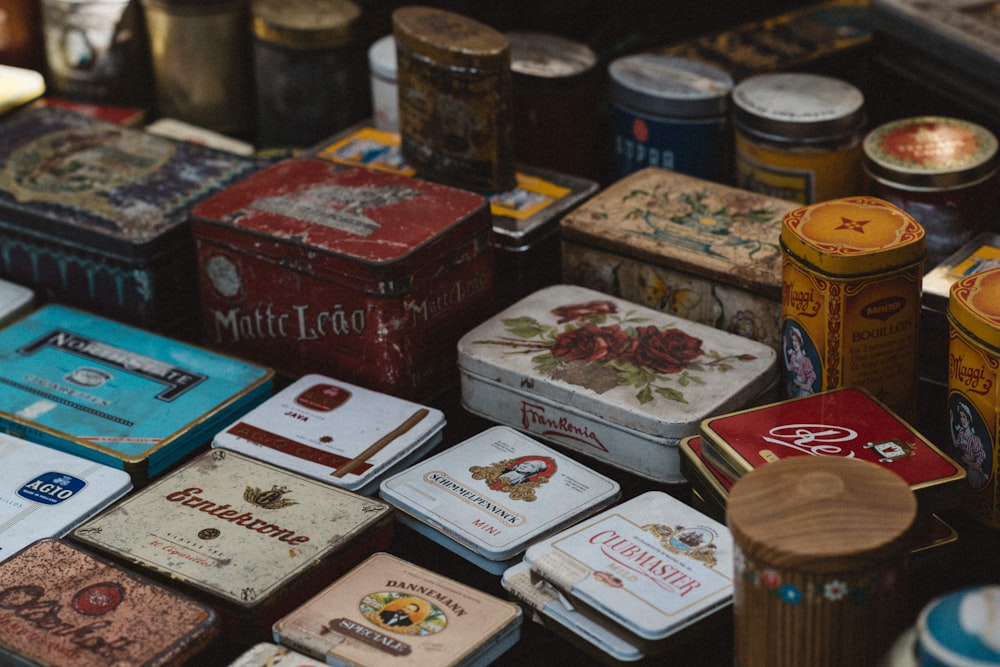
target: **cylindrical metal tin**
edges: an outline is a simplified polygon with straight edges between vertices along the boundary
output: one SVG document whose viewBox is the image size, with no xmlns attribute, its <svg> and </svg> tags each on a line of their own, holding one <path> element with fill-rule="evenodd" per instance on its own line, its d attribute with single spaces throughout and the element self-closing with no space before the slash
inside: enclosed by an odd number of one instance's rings
<svg viewBox="0 0 1000 667">
<path fill-rule="evenodd" d="M 734 610 L 734 659 L 742 667 L 774 667 L 875 665 L 901 627 L 893 628 L 905 617 L 905 587 L 901 580 L 905 570 L 907 547 L 917 515 L 917 504 L 912 490 L 898 475 L 868 462 L 848 458 L 807 456 L 774 461 L 743 476 L 733 486 L 728 498 L 727 519 L 735 543 Z"/>
<path fill-rule="evenodd" d="M 364 66 L 365 51 L 356 34 L 361 8 L 350 0 L 252 0 L 253 58 L 256 93 L 257 135 L 259 145 L 267 147 L 281 146 L 306 147 L 330 136 L 368 116 L 367 72 Z"/>
<path fill-rule="evenodd" d="M 377 129 L 398 131 L 399 126 L 396 46 L 394 35 L 390 34 L 377 39 L 368 49 L 368 60 L 370 76 L 370 90 L 373 122 Z"/>
<path fill-rule="evenodd" d="M 484 192 L 508 190 L 516 186 L 512 113 L 511 108 L 512 80 L 509 43 L 504 35 L 479 22 L 451 12 L 428 7 L 412 6 L 397 9 L 392 16 L 397 52 L 399 112 L 402 155 L 421 177 L 470 190 Z"/>
<path fill-rule="evenodd" d="M 971 239 L 976 233 L 996 224 L 1000 207 L 997 172 L 998 141 L 994 134 L 980 125 L 955 118 L 935 116 L 921 116 L 888 122 L 869 132 L 863 142 L 864 158 L 864 193 L 882 198 L 910 213 L 925 229 L 927 241 L 927 268 L 934 267 Z"/>
<path fill-rule="evenodd" d="M 964 508 L 978 520 L 994 528 L 1000 528 L 1000 497 L 997 492 L 1000 471 L 996 449 L 1000 427 L 1000 298 L 1000 269 L 991 269 L 956 281 L 952 286 L 949 299 L 948 396 L 949 430 L 955 458 L 966 468 L 968 488 L 963 501 Z"/>
<path fill-rule="evenodd" d="M 866 121 L 864 94 L 852 84 L 829 76 L 806 73 L 783 72 L 762 74 L 744 79 L 732 91 L 732 118 L 734 129 L 736 183 L 743 188 L 806 204 L 859 194 L 861 186 L 862 160 L 862 129 Z"/>
<path fill-rule="evenodd" d="M 695 60 L 647 53 L 622 57 L 612 62 L 608 69 L 612 117 L 614 163 L 613 176 L 617 180 L 644 167 L 657 166 L 716 182 L 730 181 L 730 137 L 728 117 L 729 102 L 733 81 L 728 73 L 712 65 Z"/>
<path fill-rule="evenodd" d="M 925 606 L 920 612 L 915 629 L 915 660 L 911 665 L 923 667 L 985 667 L 1000 664 L 1000 616 L 996 613 L 1000 604 L 1000 586 L 992 583 L 970 587 L 940 595 Z"/>
<path fill-rule="evenodd" d="M 923 229 L 908 213 L 880 199 L 860 196 L 822 202 L 796 209 L 785 216 L 780 239 L 783 261 L 781 307 L 782 344 L 788 396 L 795 397 L 844 386 L 863 386 L 906 420 L 914 418 L 918 355 L 917 345 L 925 239 Z"/>
</svg>

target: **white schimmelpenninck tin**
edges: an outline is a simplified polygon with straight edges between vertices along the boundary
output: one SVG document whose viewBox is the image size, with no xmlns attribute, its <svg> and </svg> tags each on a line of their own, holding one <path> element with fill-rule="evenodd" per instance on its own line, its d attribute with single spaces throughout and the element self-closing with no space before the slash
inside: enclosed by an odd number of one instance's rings
<svg viewBox="0 0 1000 667">
<path fill-rule="evenodd" d="M 605 507 L 619 497 L 620 487 L 617 482 L 593 471 L 564 455 L 509 427 L 497 425 L 382 481 L 381 496 L 400 510 L 398 518 L 418 531 L 490 572 L 500 574 L 514 563 L 513 559 L 533 543 Z"/>
<path fill-rule="evenodd" d="M 519 640 L 523 614 L 519 606 L 386 553 L 375 553 L 292 612 L 275 623 L 273 629 L 275 641 L 311 656 L 323 659 L 329 664 L 359 667 L 382 667 L 387 664 L 457 667 L 485 666 L 496 660 Z"/>
<path fill-rule="evenodd" d="M 775 384 L 778 376 L 776 352 L 769 346 L 579 286 L 558 285 L 538 290 L 467 333 L 458 342 L 462 403 L 469 411 L 651 480 L 682 483 L 677 446 L 680 438 L 697 433 L 702 418 L 746 406 Z"/>
<path fill-rule="evenodd" d="M 445 418 L 442 411 L 317 374 L 309 374 L 300 378 L 215 435 L 213 446 L 237 451 L 331 484 L 369 495 L 377 491 L 377 481 L 389 472 L 404 467 L 432 449 L 441 441 Z"/>
</svg>

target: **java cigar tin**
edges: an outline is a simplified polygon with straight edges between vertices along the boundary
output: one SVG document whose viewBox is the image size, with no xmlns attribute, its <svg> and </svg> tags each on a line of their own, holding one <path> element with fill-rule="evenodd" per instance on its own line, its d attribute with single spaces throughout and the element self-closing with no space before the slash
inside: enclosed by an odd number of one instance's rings
<svg viewBox="0 0 1000 667">
<path fill-rule="evenodd" d="M 556 285 L 534 292 L 464 335 L 458 345 L 462 405 L 469 411 L 605 463 L 660 482 L 682 482 L 677 446 L 681 437 L 696 434 L 702 418 L 746 407 L 776 384 L 778 373 L 775 351 L 769 346 L 579 286 Z"/>
<path fill-rule="evenodd" d="M 378 481 L 390 472 L 411 464 L 432 449 L 441 441 L 445 420 L 444 414 L 439 410 L 318 374 L 310 374 L 300 378 L 217 433 L 212 446 L 238 451 L 248 456 L 269 462 L 312 478 L 367 495 L 376 493 Z"/>
<path fill-rule="evenodd" d="M 334 665 L 352 665 L 358 667 L 380 667 L 388 663 L 404 665 L 436 665 L 451 667 L 485 666 L 495 661 L 517 642 L 521 633 L 522 613 L 519 606 L 386 553 L 375 553 L 299 607 L 276 622 L 273 627 L 274 640 L 281 644 Z"/>
<path fill-rule="evenodd" d="M 0 270 L 5 278 L 34 289 L 39 296 L 167 334 L 191 329 L 199 311 L 190 295 L 196 291 L 193 244 L 186 220 L 190 206 L 236 177 L 256 168 L 252 160 L 187 142 L 176 142 L 135 129 L 55 108 L 28 108 L 0 124 Z"/>
<path fill-rule="evenodd" d="M 495 426 L 385 479 L 380 485 L 381 497 L 400 510 L 399 517 L 420 532 L 490 572 L 500 574 L 532 543 L 602 509 L 617 499 L 620 492 L 619 484 L 508 426 Z"/>
<path fill-rule="evenodd" d="M 291 649 L 269 642 L 259 642 L 248 649 L 232 662 L 227 667 L 325 667 L 328 663 L 311 658 Z"/>
<path fill-rule="evenodd" d="M 1000 664 L 1000 632 L 996 617 L 992 612 L 1000 601 L 1000 587 L 993 583 L 969 586 L 940 595 L 925 605 L 918 615 L 916 626 L 915 664 L 930 667 L 986 667 L 990 665 Z"/>
<path fill-rule="evenodd" d="M 218 633 L 218 617 L 213 609 L 182 594 L 60 540 L 48 538 L 35 542 L 0 565 L 0 662 L 6 665 L 58 665 L 62 667 L 90 667 L 94 665 L 133 665 L 137 667 L 176 667 L 197 662 L 196 657 Z"/>
<path fill-rule="evenodd" d="M 230 641 L 262 641 L 270 638 L 270 624 L 312 595 L 317 587 L 343 573 L 373 551 L 386 547 L 390 539 L 393 512 L 386 504 L 227 450 L 212 448 L 73 530 L 71 537 L 86 546 L 208 601 L 220 612 L 223 634 Z"/>
<path fill-rule="evenodd" d="M 707 418 L 701 423 L 702 453 L 717 470 L 734 480 L 751 470 L 781 459 L 802 456 L 817 456 L 855 458 L 871 462 L 894 472 L 906 481 L 917 496 L 922 511 L 928 513 L 956 507 L 965 484 L 966 473 L 961 466 L 863 388 L 842 388 Z"/>
<path fill-rule="evenodd" d="M 663 169 L 648 168 L 622 178 L 561 218 L 563 280 L 592 288 L 676 315 L 780 348 L 781 255 L 779 241 L 783 217 L 798 206 L 794 202 L 782 200 Z"/>
<path fill-rule="evenodd" d="M 270 394 L 273 370 L 60 305 L 46 305 L 0 331 L 0 431 L 129 472 L 134 485 L 140 486 L 201 446 L 208 444 L 216 431 Z"/>
<path fill-rule="evenodd" d="M 729 529 L 662 491 L 648 491 L 531 547 L 526 551 L 525 560 L 535 575 L 551 583 L 579 611 L 604 624 L 610 622 L 642 651 L 651 654 L 663 651 L 680 632 L 689 630 L 730 607 L 733 590 L 733 548 Z"/>
<path fill-rule="evenodd" d="M 31 311 L 36 305 L 34 290 L 19 284 L 0 279 L 0 327 L 5 326 Z"/>
<path fill-rule="evenodd" d="M 262 360 L 291 377 L 318 372 L 407 399 L 424 400 L 454 384 L 455 344 L 459 334 L 495 312 L 493 251 L 489 208 L 483 196 L 414 178 L 364 169 L 344 168 L 328 161 L 305 156 L 281 160 L 201 202 L 193 211 L 205 336 L 209 345 L 245 358 Z"/>
</svg>

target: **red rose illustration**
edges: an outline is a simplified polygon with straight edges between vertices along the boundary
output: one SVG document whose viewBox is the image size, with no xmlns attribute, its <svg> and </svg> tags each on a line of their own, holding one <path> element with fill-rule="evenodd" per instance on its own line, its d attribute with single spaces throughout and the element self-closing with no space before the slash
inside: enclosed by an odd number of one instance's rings
<svg viewBox="0 0 1000 667">
<path fill-rule="evenodd" d="M 685 369 L 688 364 L 704 354 L 701 339 L 693 337 L 679 329 L 673 328 L 661 330 L 654 326 L 642 326 L 636 328 L 637 338 L 628 348 L 627 357 L 638 365 L 647 367 L 658 373 L 667 374 L 679 373 Z"/>
<path fill-rule="evenodd" d="M 629 341 L 629 335 L 617 325 L 602 327 L 594 325 L 587 325 L 580 328 L 567 330 L 557 336 L 551 350 L 552 355 L 570 360 L 581 360 L 591 362 L 614 358 L 618 353 Z"/>
<path fill-rule="evenodd" d="M 613 301 L 593 300 L 586 303 L 562 306 L 556 308 L 551 311 L 558 318 L 558 323 L 561 324 L 571 321 L 585 321 L 597 316 L 612 314 L 617 313 L 617 306 Z"/>
</svg>

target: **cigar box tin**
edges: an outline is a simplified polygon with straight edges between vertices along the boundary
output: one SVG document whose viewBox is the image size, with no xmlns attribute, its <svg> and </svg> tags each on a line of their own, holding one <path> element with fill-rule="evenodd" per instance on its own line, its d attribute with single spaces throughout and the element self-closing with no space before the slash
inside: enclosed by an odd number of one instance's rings
<svg viewBox="0 0 1000 667">
<path fill-rule="evenodd" d="M 0 434 L 0 561 L 5 560 L 32 542 L 45 537 L 62 537 L 74 527 L 130 491 L 133 487 L 129 475 L 123 471 L 4 434 Z"/>
<path fill-rule="evenodd" d="M 219 612 L 222 635 L 229 642 L 263 641 L 270 638 L 270 624 L 312 595 L 324 583 L 340 575 L 372 552 L 386 547 L 391 537 L 392 511 L 386 504 L 224 449 L 211 449 L 129 496 L 72 531 L 70 539 L 208 602 Z"/>
<path fill-rule="evenodd" d="M 558 284 L 536 291 L 465 334 L 458 345 L 462 405 L 469 411 L 570 450 L 650 479 L 669 483 L 682 482 L 677 447 L 680 438 L 697 433 L 702 418 L 742 408 L 765 396 L 779 378 L 775 351 L 766 345 L 580 286 Z"/>
<path fill-rule="evenodd" d="M 440 443 L 446 419 L 441 411 L 318 374 L 310 374 L 300 378 L 216 434 L 212 445 L 236 451 L 331 484 L 370 496 L 377 491 L 378 481 L 390 472 L 412 464 Z"/>
<path fill-rule="evenodd" d="M 259 642 L 248 649 L 229 665 L 229 667 L 325 667 L 327 663 L 311 658 L 291 649 L 268 642 Z"/>
<path fill-rule="evenodd" d="M 495 661 L 517 642 L 521 634 L 522 613 L 519 606 L 386 553 L 375 553 L 292 612 L 277 621 L 273 627 L 274 641 L 311 656 L 324 659 L 328 664 L 361 667 L 380 667 L 386 664 L 456 667 L 484 666 Z"/>
<path fill-rule="evenodd" d="M 401 521 L 493 574 L 502 574 L 530 544 L 606 507 L 618 498 L 621 489 L 617 482 L 582 465 L 570 458 L 507 426 L 495 426 L 480 433 L 384 480 L 380 487 L 382 498 L 396 507 Z"/>
<path fill-rule="evenodd" d="M 681 637 L 680 633 L 694 633 L 699 623 L 711 624 L 729 609 L 733 592 L 733 542 L 728 528 L 662 491 L 648 491 L 528 548 L 524 558 L 533 573 L 559 590 L 574 608 L 621 633 L 645 653 L 657 654 Z"/>
<path fill-rule="evenodd" d="M 794 203 L 659 168 L 649 167 L 613 183 L 561 219 L 563 280 L 602 291 L 697 322 L 735 333 L 780 349 L 781 269 L 780 235 L 783 216 L 798 206 Z"/>
<path fill-rule="evenodd" d="M 734 481 L 750 470 L 780 459 L 801 456 L 828 456 L 859 459 L 871 462 L 896 473 L 906 481 L 916 495 L 922 512 L 931 513 L 956 507 L 966 483 L 966 474 L 961 466 L 863 388 L 842 388 L 737 411 L 704 419 L 701 425 L 702 454 L 720 472 Z"/>
<path fill-rule="evenodd" d="M 0 328 L 4 327 L 32 310 L 36 306 L 34 290 L 12 282 L 0 279 Z"/>
<path fill-rule="evenodd" d="M 193 243 L 186 220 L 191 205 L 232 179 L 255 168 L 253 161 L 186 142 L 178 142 L 61 109 L 26 108 L 0 125 L 0 276 L 32 288 L 39 296 L 164 333 L 188 331 L 198 314 L 196 302 L 189 296 L 196 291 Z"/>
<path fill-rule="evenodd" d="M 179 667 L 186 664 L 197 664 L 197 656 L 217 634 L 218 619 L 215 610 L 180 593 L 58 539 L 47 538 L 33 543 L 0 565 L 0 664 L 19 666 L 91 667 L 95 665 L 133 665 L 137 667 Z"/>
<path fill-rule="evenodd" d="M 489 207 L 482 196 L 414 178 L 366 169 L 347 169 L 325 160 L 304 156 L 280 160 L 201 202 L 193 210 L 204 332 L 208 344 L 241 357 L 264 361 L 292 378 L 316 371 L 410 400 L 424 400 L 454 385 L 455 342 L 460 334 L 495 311 L 494 270 Z"/>
<path fill-rule="evenodd" d="M 253 407 L 270 393 L 273 370 L 60 305 L 45 305 L 0 331 L 0 431 L 129 472 L 137 488 L 210 441 L 216 431 L 240 413 Z"/>
</svg>

